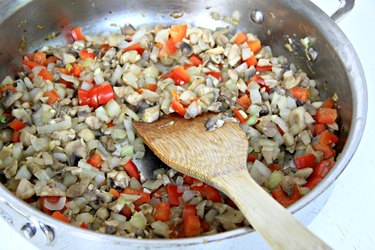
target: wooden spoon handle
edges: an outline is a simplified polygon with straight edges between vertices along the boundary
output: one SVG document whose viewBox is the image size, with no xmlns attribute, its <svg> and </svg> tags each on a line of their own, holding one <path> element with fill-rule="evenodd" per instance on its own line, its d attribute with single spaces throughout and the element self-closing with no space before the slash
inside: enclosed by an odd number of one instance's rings
<svg viewBox="0 0 375 250">
<path fill-rule="evenodd" d="M 239 171 L 212 178 L 214 184 L 231 198 L 237 205 L 243 214 L 256 230 L 260 233 L 273 249 L 332 249 L 330 247 L 310 231 L 295 218 L 260 187 L 251 177 L 246 171 Z"/>
</svg>

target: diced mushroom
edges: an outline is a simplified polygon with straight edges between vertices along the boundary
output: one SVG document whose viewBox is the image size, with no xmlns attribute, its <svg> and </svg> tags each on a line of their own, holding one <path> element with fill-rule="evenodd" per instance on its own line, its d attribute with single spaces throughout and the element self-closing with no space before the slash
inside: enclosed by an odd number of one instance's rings
<svg viewBox="0 0 375 250">
<path fill-rule="evenodd" d="M 92 132 L 93 131 L 87 128 L 85 128 L 83 129 L 78 132 L 78 136 L 82 138 L 85 142 L 88 142 L 92 140 L 95 140 L 95 134 Z"/>
<path fill-rule="evenodd" d="M 83 177 L 80 181 L 79 183 L 76 183 L 72 185 L 68 188 L 66 192 L 66 196 L 70 198 L 76 198 L 82 196 L 85 192 L 91 180 L 91 178 L 87 177 Z"/>
<path fill-rule="evenodd" d="M 99 120 L 96 116 L 90 116 L 85 119 L 85 122 L 91 130 L 97 130 L 101 128 L 101 124 Z"/>
<path fill-rule="evenodd" d="M 292 177 L 290 176 L 286 176 L 281 180 L 280 184 L 283 191 L 289 196 L 291 196 L 294 192 L 295 191 L 294 189 L 295 183 Z"/>
<path fill-rule="evenodd" d="M 64 151 L 66 154 L 68 158 L 68 162 L 70 166 L 75 166 L 77 165 L 79 160 L 83 158 L 86 158 L 87 152 L 86 147 L 82 141 L 80 140 L 74 140 L 76 141 L 72 141 L 66 144 Z"/>
<path fill-rule="evenodd" d="M 44 186 L 40 191 L 40 193 L 37 192 L 37 195 L 40 196 L 64 196 L 66 195 L 65 192 L 58 188 L 54 187 Z"/>
<path fill-rule="evenodd" d="M 31 182 L 24 178 L 23 177 L 18 185 L 16 192 L 16 196 L 21 199 L 24 200 L 32 197 L 35 193 L 34 186 Z"/>
<path fill-rule="evenodd" d="M 55 131 L 51 134 L 51 138 L 55 140 L 59 140 L 62 144 L 66 144 L 68 142 L 72 140 L 76 137 L 76 134 L 74 129 L 69 129 L 67 130 Z"/>
<path fill-rule="evenodd" d="M 150 103 L 156 103 L 158 101 L 159 97 L 159 95 L 155 92 L 145 89 L 143 90 L 141 96 L 142 94 L 143 99 Z"/>
<path fill-rule="evenodd" d="M 13 93 L 12 91 L 5 91 L 5 94 L 1 101 L 1 102 L 5 108 L 9 108 L 11 106 L 24 95 L 20 92 Z"/>
<path fill-rule="evenodd" d="M 142 121 L 145 122 L 150 123 L 155 121 L 159 119 L 160 111 L 160 106 L 158 105 L 155 106 L 147 109 L 145 109 L 142 117 Z"/>
</svg>

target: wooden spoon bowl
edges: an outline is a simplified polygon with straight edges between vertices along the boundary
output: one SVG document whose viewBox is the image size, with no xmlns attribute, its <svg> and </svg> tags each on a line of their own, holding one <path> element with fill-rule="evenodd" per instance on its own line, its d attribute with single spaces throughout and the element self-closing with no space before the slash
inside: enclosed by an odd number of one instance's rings
<svg viewBox="0 0 375 250">
<path fill-rule="evenodd" d="M 133 126 L 149 147 L 164 163 L 178 171 L 203 181 L 217 188 L 233 200 L 250 223 L 264 238 L 273 249 L 329 249 L 331 248 L 311 232 L 298 221 L 284 208 L 279 204 L 254 181 L 249 174 L 246 167 L 248 139 L 236 122 L 226 122 L 223 127 L 212 131 L 206 130 L 205 123 L 212 113 L 207 113 L 193 119 L 188 120 L 175 114 L 165 116 L 153 123 L 133 122 Z"/>
</svg>

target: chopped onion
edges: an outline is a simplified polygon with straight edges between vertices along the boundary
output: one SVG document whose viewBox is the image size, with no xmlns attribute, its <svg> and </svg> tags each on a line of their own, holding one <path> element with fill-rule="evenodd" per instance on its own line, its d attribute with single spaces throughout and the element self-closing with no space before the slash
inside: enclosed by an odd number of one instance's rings
<svg viewBox="0 0 375 250">
<path fill-rule="evenodd" d="M 160 221 L 156 221 L 152 223 L 151 226 L 154 230 L 154 232 L 156 232 L 162 235 L 166 238 L 168 238 L 171 231 L 169 225 L 167 223 Z"/>
<path fill-rule="evenodd" d="M 95 111 L 96 117 L 106 123 L 109 123 L 111 120 L 103 106 L 98 107 Z"/>
<path fill-rule="evenodd" d="M 111 79 L 111 83 L 114 84 L 121 78 L 123 71 L 122 67 L 119 65 L 118 64 L 115 70 L 112 75 Z"/>
<path fill-rule="evenodd" d="M 191 200 L 194 196 L 194 192 L 190 190 L 185 190 L 183 193 L 182 198 L 185 203 Z"/>
<path fill-rule="evenodd" d="M 250 169 L 250 174 L 255 181 L 260 185 L 261 185 L 266 181 L 267 181 L 270 176 L 272 173 L 270 169 L 261 162 L 257 160 L 255 160 L 255 161 L 251 168 Z"/>
<path fill-rule="evenodd" d="M 267 189 L 268 187 L 271 191 L 272 190 L 280 183 L 284 176 L 284 174 L 280 171 L 274 171 L 270 176 L 267 183 Z"/>
<path fill-rule="evenodd" d="M 57 123 L 40 126 L 37 126 L 37 130 L 39 134 L 44 134 L 51 133 L 54 131 L 58 131 L 67 129 L 71 128 L 72 124 L 71 119 L 69 116 L 66 116 L 64 121 L 58 122 Z"/>
<path fill-rule="evenodd" d="M 81 85 L 81 89 L 88 91 L 89 90 L 93 87 L 93 84 L 89 83 L 91 82 L 83 81 Z"/>
<path fill-rule="evenodd" d="M 105 109 L 108 115 L 113 119 L 113 118 L 118 116 L 120 114 L 121 110 L 119 105 L 116 101 L 112 99 L 113 100 L 111 100 L 105 105 Z"/>
<path fill-rule="evenodd" d="M 143 214 L 144 213 L 139 212 L 135 212 L 129 221 L 133 226 L 139 229 L 144 229 L 147 224 L 147 220 Z"/>
<path fill-rule="evenodd" d="M 82 213 L 77 215 L 76 220 L 77 222 L 81 222 L 86 224 L 90 224 L 93 223 L 94 219 L 93 215 L 92 215 L 89 213 Z"/>
<path fill-rule="evenodd" d="M 30 180 L 32 176 L 32 175 L 28 169 L 26 165 L 22 165 L 19 169 L 15 177 L 13 177 L 17 180 L 20 180 L 24 178 L 25 179 Z"/>
<path fill-rule="evenodd" d="M 44 207 L 52 211 L 58 211 L 64 208 L 64 207 L 66 203 L 66 199 L 67 201 L 66 197 L 59 197 L 61 198 L 57 201 L 59 202 L 53 203 L 49 202 L 48 199 L 44 199 Z M 78 219 L 78 216 L 77 217 Z"/>
</svg>

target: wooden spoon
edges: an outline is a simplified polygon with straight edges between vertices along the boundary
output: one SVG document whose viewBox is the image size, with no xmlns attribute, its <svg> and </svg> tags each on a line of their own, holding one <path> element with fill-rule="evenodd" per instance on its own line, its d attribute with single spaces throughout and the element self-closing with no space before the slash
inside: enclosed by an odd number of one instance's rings
<svg viewBox="0 0 375 250">
<path fill-rule="evenodd" d="M 228 122 L 222 127 L 213 131 L 207 131 L 205 123 L 211 114 L 205 114 L 189 120 L 177 115 L 173 114 L 164 117 L 153 123 L 133 122 L 135 129 L 155 154 L 165 163 L 176 170 L 212 185 L 223 192 L 234 201 L 250 223 L 264 238 L 273 249 L 332 249 L 306 228 L 285 209 L 280 205 L 253 180 L 246 169 L 248 139 L 237 123 Z"/>
</svg>

